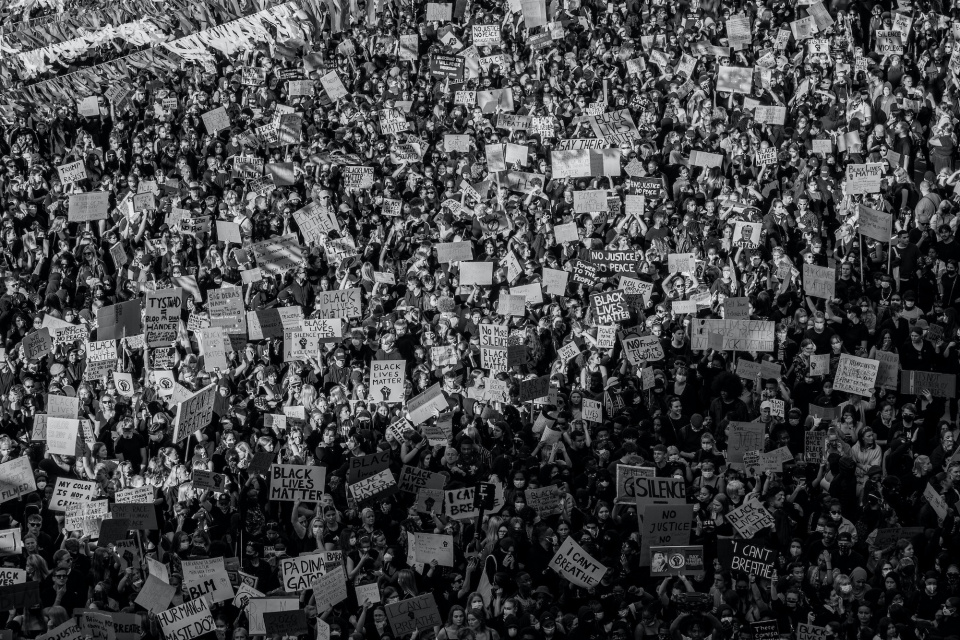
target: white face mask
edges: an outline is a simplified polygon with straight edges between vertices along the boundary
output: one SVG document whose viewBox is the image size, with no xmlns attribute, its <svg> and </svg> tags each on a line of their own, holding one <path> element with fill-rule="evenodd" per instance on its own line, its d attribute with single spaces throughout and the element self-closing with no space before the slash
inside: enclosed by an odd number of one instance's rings
<svg viewBox="0 0 960 640">
<path fill-rule="evenodd" d="M 850 593 L 852 590 L 852 585 L 842 585 L 840 588 L 841 593 L 845 593 L 843 594 Z"/>
<path fill-rule="evenodd" d="M 388 562 L 392 561 L 393 557 L 391 554 L 390 554 L 385 554 L 383 557 L 384 562 L 390 563 Z"/>
<path fill-rule="evenodd" d="M 715 474 L 711 471 L 703 471 L 702 474 L 703 479 L 708 480 L 713 478 Z"/>
<path fill-rule="evenodd" d="M 473 610 L 478 610 L 482 609 L 484 603 L 480 602 L 475 602 L 471 605 Z"/>
</svg>

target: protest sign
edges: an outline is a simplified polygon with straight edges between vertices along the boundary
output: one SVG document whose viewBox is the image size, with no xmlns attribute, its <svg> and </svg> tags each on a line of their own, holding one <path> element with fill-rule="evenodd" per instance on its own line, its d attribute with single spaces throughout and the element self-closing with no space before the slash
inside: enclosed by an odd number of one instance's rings
<svg viewBox="0 0 960 640">
<path fill-rule="evenodd" d="M 184 596 L 192 600 L 208 598 L 209 602 L 216 603 L 234 599 L 234 589 L 227 574 L 223 557 L 195 560 L 182 560 Z"/>
<path fill-rule="evenodd" d="M 692 323 L 692 330 L 691 343 L 694 350 L 708 350 L 708 336 L 713 333 L 722 337 L 722 350 L 767 352 L 774 350 L 774 325 L 773 321 L 749 320 L 727 320 L 701 319 L 695 318 Z"/>
<path fill-rule="evenodd" d="M 109 208 L 110 192 L 97 191 L 88 193 L 74 194 L 69 195 L 68 216 L 68 222 L 85 222 L 98 220 L 106 218 L 108 213 Z"/>
<path fill-rule="evenodd" d="M 561 493 L 555 485 L 534 489 L 526 489 L 525 494 L 527 505 L 534 509 L 537 513 L 539 517 L 544 518 L 561 512 Z"/>
<path fill-rule="evenodd" d="M 773 515 L 759 502 L 755 496 L 751 495 L 741 506 L 732 510 L 727 514 L 727 518 L 741 537 L 750 539 L 757 532 L 764 528 L 774 524 Z"/>
<path fill-rule="evenodd" d="M 271 464 L 270 469 L 270 500 L 285 501 L 301 501 L 305 503 L 311 503 L 319 500 L 324 491 L 326 468 L 321 466 L 284 464 Z"/>
<path fill-rule="evenodd" d="M 47 451 L 52 454 L 67 456 L 75 456 L 77 452 L 77 440 L 80 424 L 79 420 L 71 419 L 59 418 L 48 416 L 47 423 Z"/>
<path fill-rule="evenodd" d="M 635 477 L 634 482 L 634 491 L 638 517 L 642 517 L 643 509 L 649 505 L 680 505 L 686 503 L 686 488 L 681 479 L 677 478 L 645 477 Z"/>
<path fill-rule="evenodd" d="M 597 587 L 603 576 L 607 571 L 607 567 L 603 566 L 570 537 L 567 537 L 550 561 L 550 567 L 560 575 L 576 585 L 586 589 Z"/>
<path fill-rule="evenodd" d="M 799 623 L 796 630 L 797 636 L 797 640 L 827 640 L 828 636 L 826 627 L 817 626 L 806 623 Z"/>
<path fill-rule="evenodd" d="M 718 556 L 722 564 L 734 571 L 742 571 L 746 574 L 769 579 L 775 573 L 774 564 L 776 557 L 775 552 L 749 540 L 726 539 L 718 541 Z"/>
<path fill-rule="evenodd" d="M 400 638 L 420 630 L 443 624 L 433 593 L 428 593 L 385 605 L 385 610 L 389 624 L 396 638 Z"/>
<path fill-rule="evenodd" d="M 214 633 L 216 626 L 206 600 L 201 597 L 184 603 L 180 605 L 158 613 L 157 618 L 166 640 L 193 640 L 207 633 Z"/>
<path fill-rule="evenodd" d="M 633 336 L 626 338 L 621 336 L 621 342 L 628 361 L 634 366 L 638 366 L 642 363 L 647 362 L 656 362 L 664 359 L 664 355 L 663 348 L 659 339 L 655 336 Z"/>
<path fill-rule="evenodd" d="M 439 566 L 454 567 L 454 548 L 452 536 L 443 534 L 437 534 L 414 532 L 414 556 L 417 562 L 428 564 L 435 558 Z"/>
<path fill-rule="evenodd" d="M 222 106 L 202 114 L 201 117 L 203 123 L 208 134 L 215 135 L 220 131 L 224 129 L 228 129 L 231 125 L 230 117 L 225 108 Z"/>
<path fill-rule="evenodd" d="M 889 242 L 892 236 L 893 222 L 893 215 L 873 209 L 861 204 L 859 208 L 859 229 L 861 234 L 882 242 Z"/>
<path fill-rule="evenodd" d="M 152 503 L 118 503 L 113 505 L 112 510 L 113 516 L 119 519 L 124 519 L 128 521 L 132 529 L 148 531 L 157 530 L 159 527 L 155 507 Z"/>
<path fill-rule="evenodd" d="M 646 467 L 617 464 L 616 469 L 616 504 L 635 504 L 636 500 L 636 484 L 637 478 L 653 478 L 656 476 L 654 467 Z"/>
<path fill-rule="evenodd" d="M 876 382 L 876 386 L 883 388 L 896 390 L 899 386 L 899 372 L 900 366 L 898 353 L 878 350 L 875 353 L 879 366 Z"/>
<path fill-rule="evenodd" d="M 640 566 L 651 566 L 651 555 L 650 550 L 652 546 L 683 546 L 689 544 L 694 518 L 693 505 L 677 504 L 666 505 L 648 504 L 641 510 L 638 505 L 638 520 L 640 524 L 641 539 Z"/>
<path fill-rule="evenodd" d="M 854 356 L 847 354 L 841 354 L 834 382 L 834 388 L 839 391 L 845 392 L 867 397 L 871 396 L 874 389 L 880 365 L 879 361 Z"/>
<path fill-rule="evenodd" d="M 625 292 L 618 290 L 604 292 L 591 295 L 591 304 L 598 324 L 608 325 L 615 324 L 630 318 L 630 312 L 626 301 Z"/>
<path fill-rule="evenodd" d="M 443 489 L 446 482 L 446 477 L 444 474 L 432 472 L 428 470 L 408 465 L 403 465 L 398 483 L 399 490 L 415 494 L 421 489 L 425 488 L 430 489 Z"/>
<path fill-rule="evenodd" d="M 198 391 L 179 404 L 174 424 L 174 441 L 179 442 L 193 433 L 209 425 L 213 412 L 214 396 L 216 392 L 216 384 L 211 384 Z"/>
<path fill-rule="evenodd" d="M 934 397 L 956 398 L 956 378 L 955 374 L 920 371 L 901 371 L 901 393 L 919 395 L 924 389 L 929 390 Z"/>
<path fill-rule="evenodd" d="M 371 364 L 370 380 L 368 390 L 370 398 L 376 402 L 393 403 L 402 403 L 404 399 L 404 385 L 406 360 L 373 360 Z"/>
<path fill-rule="evenodd" d="M 447 409 L 448 403 L 438 382 L 422 393 L 408 401 L 406 405 L 409 419 L 414 425 L 418 425 L 433 416 L 434 409 L 439 411 L 443 411 Z"/>
<path fill-rule="evenodd" d="M 704 549 L 702 545 L 696 546 L 650 546 L 650 566 L 651 576 L 684 575 L 694 575 L 702 573 L 704 569 L 703 553 Z"/>
<path fill-rule="evenodd" d="M 805 294 L 810 296 L 831 299 L 835 297 L 836 272 L 835 268 L 823 267 L 805 263 L 803 266 L 803 289 Z"/>
<path fill-rule="evenodd" d="M 466 487 L 458 489 L 449 490 L 444 493 L 444 511 L 446 515 L 455 520 L 461 520 L 473 518 L 479 515 L 479 509 L 475 504 L 474 498 L 476 489 L 473 487 Z"/>
<path fill-rule="evenodd" d="M 37 488 L 34 476 L 34 472 L 28 457 L 19 457 L 4 463 L 0 465 L 0 504 L 18 498 L 22 495 L 35 491 Z"/>
<path fill-rule="evenodd" d="M 301 609 L 291 611 L 267 611 L 263 613 L 263 620 L 266 633 L 271 635 L 275 634 L 283 636 L 296 636 L 301 634 L 305 634 L 309 631 L 306 611 Z"/>
<path fill-rule="evenodd" d="M 348 484 L 353 484 L 365 478 L 370 477 L 388 468 L 390 459 L 389 451 L 379 451 L 381 452 L 362 456 L 354 456 L 350 458 L 348 462 L 347 479 Z"/>
<path fill-rule="evenodd" d="M 362 479 L 355 483 L 350 484 L 348 488 L 353 499 L 360 503 L 371 500 L 381 499 L 398 492 L 398 487 L 392 472 L 388 469 L 384 469 L 374 474 Z"/>
</svg>

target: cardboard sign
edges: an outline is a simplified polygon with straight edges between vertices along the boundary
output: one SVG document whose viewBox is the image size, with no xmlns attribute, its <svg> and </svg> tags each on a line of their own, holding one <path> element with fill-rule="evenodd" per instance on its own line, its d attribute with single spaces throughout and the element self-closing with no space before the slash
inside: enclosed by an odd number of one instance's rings
<svg viewBox="0 0 960 640">
<path fill-rule="evenodd" d="M 222 106 L 205 113 L 200 116 L 208 134 L 212 135 L 216 135 L 219 131 L 230 128 L 231 124 L 229 115 L 224 107 Z"/>
<path fill-rule="evenodd" d="M 751 320 L 722 320 L 694 318 L 692 324 L 691 346 L 695 350 L 705 350 L 709 348 L 708 344 L 709 334 L 721 335 L 722 341 L 722 350 L 768 352 L 773 351 L 775 323 L 771 321 Z"/>
<path fill-rule="evenodd" d="M 191 600 L 206 599 L 210 602 L 217 603 L 234 599 L 234 590 L 226 570 L 222 556 L 208 559 L 182 561 L 184 595 Z"/>
<path fill-rule="evenodd" d="M 754 534 L 764 528 L 775 524 L 772 514 L 759 502 L 755 496 L 751 495 L 741 506 L 727 513 L 727 520 L 732 524 L 739 535 L 744 538 L 752 538 Z"/>
<path fill-rule="evenodd" d="M 216 627 L 215 623 L 208 606 L 207 601 L 203 598 L 198 598 L 184 603 L 180 605 L 158 613 L 157 617 L 164 635 L 169 640 L 193 640 L 205 634 L 214 632 Z"/>
<path fill-rule="evenodd" d="M 608 325 L 617 324 L 630 318 L 630 312 L 626 299 L 626 295 L 625 291 L 616 290 L 603 293 L 591 295 L 591 304 L 598 324 Z"/>
<path fill-rule="evenodd" d="M 106 219 L 109 209 L 110 192 L 92 192 L 90 193 L 73 194 L 69 195 L 68 222 L 85 222 Z"/>
<path fill-rule="evenodd" d="M 747 574 L 769 579 L 773 575 L 776 556 L 774 551 L 760 546 L 748 540 L 726 539 L 718 541 L 718 556 L 724 565 L 734 571 L 742 571 Z"/>
<path fill-rule="evenodd" d="M 353 499 L 360 503 L 371 500 L 377 500 L 382 499 L 397 492 L 398 490 L 397 484 L 392 472 L 388 469 L 383 469 L 377 473 L 361 480 L 356 483 L 350 484 L 348 488 Z"/>
<path fill-rule="evenodd" d="M 847 354 L 841 354 L 834 382 L 834 388 L 837 390 L 862 396 L 869 397 L 874 389 L 880 365 L 879 361 L 854 356 Z"/>
<path fill-rule="evenodd" d="M 406 360 L 373 360 L 371 364 L 370 380 L 368 389 L 370 398 L 374 401 L 388 403 L 402 403 L 404 399 L 404 385 Z"/>
<path fill-rule="evenodd" d="M 428 564 L 435 558 L 439 566 L 454 567 L 454 548 L 452 536 L 450 535 L 414 532 L 414 557 L 416 562 L 421 562 Z"/>
<path fill-rule="evenodd" d="M 443 489 L 447 479 L 444 474 L 432 472 L 428 470 L 408 465 L 404 465 L 402 469 L 398 485 L 399 490 L 415 494 L 421 489 Z"/>
<path fill-rule="evenodd" d="M 663 360 L 665 356 L 659 339 L 655 336 L 632 336 L 628 338 L 621 337 L 621 342 L 628 360 L 633 366 L 639 366 L 644 363 L 649 362 L 655 362 Z"/>
<path fill-rule="evenodd" d="M 956 394 L 956 376 L 952 374 L 918 371 L 903 371 L 901 377 L 901 393 L 911 395 L 920 394 L 924 389 L 929 390 L 934 397 L 954 398 Z"/>
<path fill-rule="evenodd" d="M 155 506 L 151 503 L 148 504 L 134 503 L 113 504 L 112 511 L 115 518 L 127 520 L 129 522 L 132 529 L 150 531 L 159 529 Z"/>
<path fill-rule="evenodd" d="M 267 611 L 263 613 L 264 626 L 267 634 L 276 634 L 284 636 L 295 636 L 309 632 L 306 611 L 301 609 L 291 611 Z"/>
<path fill-rule="evenodd" d="M 216 392 L 216 384 L 211 384 L 197 392 L 179 404 L 174 424 L 174 442 L 179 442 L 191 434 L 209 425 L 213 412 L 214 397 Z"/>
<path fill-rule="evenodd" d="M 455 520 L 463 520 L 477 517 L 479 514 L 479 508 L 475 503 L 475 487 L 467 487 L 463 488 L 446 491 L 444 495 L 444 511 L 446 515 Z"/>
<path fill-rule="evenodd" d="M 580 545 L 575 542 L 572 536 L 566 538 L 550 561 L 550 567 L 560 575 L 576 585 L 587 589 L 597 587 L 608 569 L 587 553 Z"/>
<path fill-rule="evenodd" d="M 616 504 L 635 504 L 637 495 L 636 484 L 638 478 L 654 478 L 656 475 L 654 467 L 646 467 L 617 464 L 616 469 Z"/>
<path fill-rule="evenodd" d="M 827 640 L 828 635 L 826 627 L 821 627 L 805 623 L 799 623 L 797 626 L 797 640 Z"/>
<path fill-rule="evenodd" d="M 862 235 L 869 237 L 882 242 L 890 242 L 892 235 L 893 215 L 860 205 L 859 210 L 859 230 Z"/>
<path fill-rule="evenodd" d="M 694 517 L 693 505 L 663 505 L 649 504 L 644 507 L 641 513 L 638 509 L 638 519 L 640 523 L 641 539 L 640 566 L 651 566 L 651 546 L 682 546 L 689 545 Z"/>
<path fill-rule="evenodd" d="M 322 319 L 341 318 L 348 319 L 361 317 L 362 313 L 361 307 L 362 289 L 358 287 L 331 291 L 318 292 L 315 304 L 318 317 Z"/>
<path fill-rule="evenodd" d="M 443 624 L 433 593 L 428 593 L 423 595 L 386 605 L 385 610 L 390 627 L 395 637 L 400 638 L 413 632 Z"/>
<path fill-rule="evenodd" d="M 877 376 L 876 383 L 878 387 L 895 390 L 899 388 L 899 373 L 900 367 L 899 354 L 885 351 L 877 351 L 875 354 L 880 365 Z"/>
<path fill-rule="evenodd" d="M 289 593 L 299 593 L 309 588 L 316 577 L 324 575 L 342 564 L 343 551 L 325 551 L 303 554 L 294 558 L 283 558 L 279 560 L 281 583 L 284 590 Z"/>
<path fill-rule="evenodd" d="M 408 419 L 416 426 L 434 416 L 434 410 L 445 411 L 449 406 L 446 398 L 442 390 L 440 383 L 436 383 L 422 393 L 407 402 Z"/>
<path fill-rule="evenodd" d="M 325 478 L 326 468 L 310 465 L 270 464 L 270 500 L 283 501 L 301 501 L 305 503 L 314 503 L 320 500 L 325 486 Z"/>
<path fill-rule="evenodd" d="M 20 497 L 20 496 L 37 490 L 33 469 L 28 457 L 20 457 L 0 464 L 0 504 Z"/>
<path fill-rule="evenodd" d="M 836 272 L 835 268 L 823 267 L 805 263 L 803 266 L 803 289 L 805 294 L 814 297 L 833 299 L 835 296 Z"/>
<path fill-rule="evenodd" d="M 79 420 L 53 417 L 48 416 L 47 423 L 47 451 L 52 454 L 67 456 L 72 456 L 76 455 L 77 449 L 77 439 L 80 425 Z"/>
</svg>

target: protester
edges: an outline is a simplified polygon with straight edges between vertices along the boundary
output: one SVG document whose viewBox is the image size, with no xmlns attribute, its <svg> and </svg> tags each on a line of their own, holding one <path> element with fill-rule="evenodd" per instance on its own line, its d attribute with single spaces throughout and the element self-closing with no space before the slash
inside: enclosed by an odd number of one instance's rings
<svg viewBox="0 0 960 640">
<path fill-rule="evenodd" d="M 960 350 L 957 230 L 958 8 L 928 1 L 855 5 L 845 2 L 455 2 L 148 3 L 133 0 L 112 8 L 96 3 L 4 3 L 0 103 L 1 268 L 0 605 L 8 638 L 128 640 L 315 636 L 319 639 L 587 640 L 659 637 L 725 640 L 947 640 L 960 637 L 960 503 L 956 381 Z"/>
</svg>

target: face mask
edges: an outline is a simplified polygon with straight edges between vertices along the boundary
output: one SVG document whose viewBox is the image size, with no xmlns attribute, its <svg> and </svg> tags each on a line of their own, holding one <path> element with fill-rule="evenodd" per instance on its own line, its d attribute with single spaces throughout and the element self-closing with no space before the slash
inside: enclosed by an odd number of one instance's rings
<svg viewBox="0 0 960 640">
<path fill-rule="evenodd" d="M 393 557 L 391 554 L 385 554 L 383 557 L 384 562 L 388 563 L 392 561 Z"/>
<path fill-rule="evenodd" d="M 47 485 L 47 483 L 43 481 L 38 481 L 36 484 L 38 490 L 43 490 Z"/>
<path fill-rule="evenodd" d="M 515 480 L 514 483 L 515 488 L 519 489 L 524 487 L 525 485 L 525 481 L 523 480 Z"/>
<path fill-rule="evenodd" d="M 180 548 L 184 550 L 188 549 L 190 545 L 189 545 L 188 541 L 187 543 L 181 543 Z"/>
<path fill-rule="evenodd" d="M 892 572 L 892 569 L 885 569 L 883 570 L 882 571 L 882 576 L 885 577 L 890 573 Z"/>
<path fill-rule="evenodd" d="M 522 503 L 515 503 L 515 510 L 518 511 L 519 511 L 523 509 L 525 505 Z"/>
<path fill-rule="evenodd" d="M 334 441 L 334 435 L 332 434 L 325 434 L 323 440 L 324 438 L 324 443 L 328 444 L 332 444 Z"/>
<path fill-rule="evenodd" d="M 600 621 L 604 620 L 603 619 L 605 614 L 602 612 L 597 612 L 599 613 L 595 613 L 595 620 Z"/>
<path fill-rule="evenodd" d="M 480 602 L 474 602 L 471 606 L 473 610 L 478 610 L 482 609 L 484 603 Z"/>
<path fill-rule="evenodd" d="M 846 593 L 850 593 L 852 590 L 852 585 L 842 585 L 840 588 L 840 592 L 846 594 Z"/>
<path fill-rule="evenodd" d="M 508 635 L 511 637 L 516 637 L 518 632 L 518 629 L 514 628 L 510 628 L 509 630 L 508 628 Z"/>
<path fill-rule="evenodd" d="M 802 550 L 797 548 L 791 548 L 790 552 L 792 557 L 799 557 L 801 554 Z"/>
<path fill-rule="evenodd" d="M 927 585 L 926 588 L 926 592 L 931 595 L 935 594 L 937 591 L 937 586 L 935 585 Z"/>
</svg>

